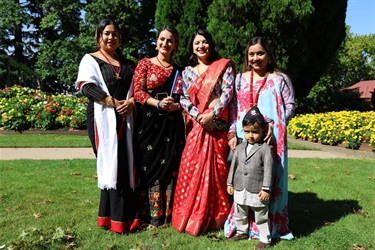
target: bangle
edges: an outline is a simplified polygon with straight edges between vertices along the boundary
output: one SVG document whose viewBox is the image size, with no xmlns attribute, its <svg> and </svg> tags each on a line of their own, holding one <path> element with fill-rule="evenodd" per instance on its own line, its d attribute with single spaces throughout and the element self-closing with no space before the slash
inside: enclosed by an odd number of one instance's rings
<svg viewBox="0 0 375 250">
<path fill-rule="evenodd" d="M 159 101 L 158 101 L 157 105 L 157 109 L 161 110 L 162 108 L 161 104 L 161 100 Z"/>
</svg>

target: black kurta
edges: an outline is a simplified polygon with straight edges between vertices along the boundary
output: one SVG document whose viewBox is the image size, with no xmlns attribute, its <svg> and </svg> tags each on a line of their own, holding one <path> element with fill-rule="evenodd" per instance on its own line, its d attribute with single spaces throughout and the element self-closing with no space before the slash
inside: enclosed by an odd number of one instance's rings
<svg viewBox="0 0 375 250">
<path fill-rule="evenodd" d="M 135 193 L 129 186 L 127 154 L 126 153 L 127 148 L 126 141 L 126 134 L 122 132 L 122 135 L 118 142 L 118 162 L 117 189 L 101 190 L 98 225 L 108 228 L 117 233 L 124 233 L 135 229 L 139 226 L 140 222 L 138 218 L 137 205 L 137 197 Z M 134 70 L 134 62 L 125 59 L 121 60 L 121 79 L 117 80 L 114 76 L 113 68 L 108 63 L 98 58 L 94 57 L 99 66 L 110 95 L 118 100 L 122 100 L 126 99 L 132 79 Z M 94 120 L 94 101 L 98 102 L 106 93 L 102 90 L 92 83 L 86 83 L 82 89 L 82 93 L 89 98 L 89 102 L 87 110 L 87 127 L 89 136 L 93 149 L 96 155 Z M 116 112 L 116 115 L 117 133 L 121 126 L 123 119 L 121 115 Z M 115 67 L 117 71 L 119 67 Z"/>
</svg>

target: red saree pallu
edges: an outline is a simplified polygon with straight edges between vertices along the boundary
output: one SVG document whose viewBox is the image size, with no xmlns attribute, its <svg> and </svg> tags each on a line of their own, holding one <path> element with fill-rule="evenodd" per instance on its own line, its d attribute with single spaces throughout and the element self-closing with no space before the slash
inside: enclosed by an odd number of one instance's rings
<svg viewBox="0 0 375 250">
<path fill-rule="evenodd" d="M 221 132 L 217 130 L 206 131 L 199 123 L 192 119 L 188 118 L 188 122 L 189 131 L 186 140 L 186 145 L 182 155 L 176 189 L 172 218 L 172 226 L 176 228 L 180 233 L 184 231 L 194 236 L 209 230 L 217 230 L 222 228 L 229 212 L 229 203 L 226 190 L 226 183 L 229 170 L 226 160 L 228 151 L 227 136 L 227 132 Z M 212 112 L 212 109 L 207 107 L 214 85 L 217 83 L 229 60 L 222 59 L 213 63 L 206 72 L 199 77 L 189 89 L 189 94 L 192 101 L 202 114 Z M 223 120 L 228 121 L 228 109 L 224 108 L 218 118 Z"/>
</svg>

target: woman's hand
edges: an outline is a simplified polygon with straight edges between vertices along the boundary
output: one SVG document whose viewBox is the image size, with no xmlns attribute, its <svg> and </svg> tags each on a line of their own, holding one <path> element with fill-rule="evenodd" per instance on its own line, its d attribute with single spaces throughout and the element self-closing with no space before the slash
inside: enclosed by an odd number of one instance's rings
<svg viewBox="0 0 375 250">
<path fill-rule="evenodd" d="M 176 110 L 176 107 L 179 105 L 175 105 L 174 100 L 172 97 L 168 96 L 169 97 L 163 98 L 160 102 L 160 104 L 158 104 L 158 109 L 164 110 L 170 112 Z"/>
<path fill-rule="evenodd" d="M 265 136 L 264 140 L 267 144 L 271 144 L 272 142 L 272 140 L 273 126 L 270 122 L 268 125 L 268 129 L 266 137 Z"/>
<path fill-rule="evenodd" d="M 130 114 L 133 109 L 135 105 L 134 100 L 132 97 L 130 100 L 123 100 L 117 101 L 116 111 L 122 116 L 126 116 Z"/>
<path fill-rule="evenodd" d="M 214 120 L 214 115 L 211 111 L 210 113 L 203 114 L 199 114 L 197 117 L 197 121 L 203 128 L 208 129 L 210 128 L 213 118 Z"/>
<path fill-rule="evenodd" d="M 236 136 L 232 138 L 228 141 L 228 144 L 231 150 L 234 151 L 236 147 L 237 143 L 237 138 Z"/>
<path fill-rule="evenodd" d="M 234 191 L 234 190 L 233 186 L 229 186 L 228 184 L 227 189 L 228 194 L 233 195 Z"/>
<path fill-rule="evenodd" d="M 170 107 L 168 111 L 171 112 L 176 110 L 180 110 L 181 109 L 181 105 L 178 103 L 172 103 L 174 104 L 170 105 Z"/>
</svg>

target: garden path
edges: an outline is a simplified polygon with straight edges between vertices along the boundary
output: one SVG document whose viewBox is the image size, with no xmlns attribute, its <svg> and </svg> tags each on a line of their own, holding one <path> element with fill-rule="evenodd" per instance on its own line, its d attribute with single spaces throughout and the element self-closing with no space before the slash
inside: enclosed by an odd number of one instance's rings
<svg viewBox="0 0 375 250">
<path fill-rule="evenodd" d="M 76 159 L 80 158 L 85 159 L 94 159 L 95 156 L 91 148 L 0 148 L 0 160 L 27 159 Z M 341 146 L 336 146 L 322 145 L 321 143 L 317 143 L 289 138 L 289 141 L 317 148 L 321 150 L 289 150 L 288 154 L 290 158 L 341 158 L 364 159 L 370 159 L 375 160 L 375 154 L 370 148 L 357 150 L 348 149 Z"/>
</svg>

